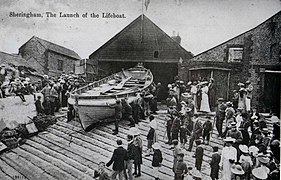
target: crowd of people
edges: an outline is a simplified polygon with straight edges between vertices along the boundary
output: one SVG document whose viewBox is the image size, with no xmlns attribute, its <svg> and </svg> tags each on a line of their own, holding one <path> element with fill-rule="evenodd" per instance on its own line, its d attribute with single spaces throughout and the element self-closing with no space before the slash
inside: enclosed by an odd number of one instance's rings
<svg viewBox="0 0 281 180">
<path fill-rule="evenodd" d="M 235 179 L 280 179 L 280 120 L 276 115 L 272 114 L 273 131 L 269 131 L 269 125 L 266 120 L 251 104 L 253 88 L 250 81 L 238 84 L 238 89 L 233 91 L 234 95 L 231 101 L 226 101 L 222 98 L 218 98 L 215 103 L 213 94 L 214 78 L 207 81 L 196 81 L 185 83 L 179 80 L 174 83 L 168 85 L 168 97 L 166 101 L 168 108 L 166 118 L 166 131 L 167 143 L 173 153 L 173 171 L 175 180 L 190 179 L 202 179 L 201 169 L 206 146 L 212 145 L 213 152 L 210 163 L 210 179 L 223 179 L 228 180 Z M 131 180 L 135 177 L 141 177 L 142 156 L 152 156 L 152 164 L 155 180 L 160 179 L 160 169 L 164 158 L 161 149 L 158 136 L 158 124 L 156 119 L 158 94 L 162 84 L 152 84 L 147 90 L 136 94 L 134 101 L 130 102 L 125 98 L 116 100 L 116 104 L 108 104 L 108 106 L 115 109 L 115 128 L 112 135 L 117 135 L 119 131 L 118 125 L 121 120 L 126 120 L 130 122 L 130 129 L 127 136 L 128 146 L 125 150 L 121 139 L 116 140 L 117 146 L 109 162 L 101 162 L 95 174 L 100 179 L 116 179 L 117 175 L 121 179 L 127 179 Z M 44 75 L 42 80 L 32 84 L 29 78 L 12 73 L 8 74 L 1 68 L 1 85 L 0 98 L 15 95 L 25 102 L 24 95 L 34 94 L 35 103 L 37 114 L 53 115 L 62 107 L 68 107 L 68 120 L 74 119 L 73 107 L 68 105 L 67 101 L 69 92 L 81 87 L 81 80 L 73 74 L 65 75 L 55 78 Z M 149 120 L 149 130 L 146 137 L 147 141 L 147 149 L 143 150 L 143 142 L 138 127 L 138 123 L 145 119 Z M 220 152 L 220 147 L 210 143 L 211 135 L 215 126 L 218 133 L 217 138 L 223 140 L 224 144 Z M 188 167 L 184 160 L 185 150 L 191 153 L 194 149 L 194 167 Z M 113 164 L 110 177 L 105 170 L 105 166 L 109 167 Z M 215 115 L 213 119 L 211 110 L 215 110 Z M 35 96 L 36 93 L 40 93 L 44 96 Z M 209 106 L 214 103 L 215 107 Z"/>
<path fill-rule="evenodd" d="M 204 156 L 206 152 L 206 146 L 211 146 L 213 150 L 209 164 L 211 169 L 210 174 L 211 179 L 223 179 L 228 180 L 235 179 L 280 179 L 280 120 L 276 115 L 272 115 L 270 120 L 273 125 L 273 132 L 269 131 L 269 125 L 265 118 L 254 108 L 250 107 L 253 87 L 249 81 L 246 82 L 247 87 L 243 84 L 239 82 L 238 96 L 236 105 L 235 102 L 236 98 L 226 102 L 223 98 L 218 98 L 216 103 L 215 114 L 213 119 L 208 102 L 208 88 L 212 85 L 213 79 L 210 82 L 192 83 L 185 84 L 181 81 L 176 81 L 174 84 L 168 85 L 169 93 L 169 97 L 167 98 L 168 112 L 166 116 L 166 128 L 167 144 L 171 145 L 170 149 L 173 151 L 174 159 L 172 169 L 174 173 L 174 179 L 178 180 L 187 179 L 202 179 L 201 169 Z M 149 114 L 143 113 L 149 121 L 149 130 L 146 137 L 147 141 L 147 150 L 143 150 L 142 141 L 139 130 L 134 124 L 139 122 L 133 112 L 137 109 L 139 118 L 145 110 L 145 104 L 138 102 L 143 102 L 146 96 L 151 97 L 150 92 L 139 94 L 135 104 L 140 104 L 141 108 L 134 108 L 130 110 L 123 108 L 127 100 L 116 101 L 116 104 L 120 104 L 119 109 L 120 114 L 115 118 L 125 117 L 129 120 L 131 128 L 128 133 L 128 149 L 123 149 L 121 140 L 117 141 L 118 147 L 114 152 L 110 161 L 105 166 L 110 166 L 113 162 L 113 171 L 111 178 L 115 179 L 118 173 L 120 179 L 126 178 L 132 180 L 133 176 L 137 177 L 141 176 L 141 171 L 142 153 L 146 156 L 152 156 L 152 165 L 155 179 L 159 179 L 162 162 L 164 157 L 161 151 L 161 145 L 158 138 L 158 124 L 153 111 Z M 194 152 L 194 167 L 188 167 L 186 162 L 184 162 L 185 151 Z M 202 91 L 201 99 L 199 102 L 197 94 L 193 94 L 193 86 L 202 87 L 198 90 Z M 223 146 L 215 145 L 217 143 L 209 143 L 212 137 L 223 140 Z M 123 153 L 127 152 L 127 156 L 119 156 L 122 147 Z M 211 135 L 214 130 L 215 125 L 218 134 Z M 149 106 L 152 111 L 154 106 Z M 196 145 L 193 150 L 194 141 Z M 133 174 L 133 164 L 135 169 Z M 129 112 L 129 116 L 125 114 Z"/>
<path fill-rule="evenodd" d="M 23 101 L 21 102 L 26 102 L 25 95 L 34 95 L 35 104 L 37 115 L 41 114 L 50 115 L 54 115 L 55 112 L 58 112 L 61 107 L 67 107 L 72 108 L 68 104 L 68 98 L 69 92 L 79 88 L 85 81 L 73 73 L 67 74 L 63 74 L 57 77 L 50 77 L 44 74 L 42 78 L 35 82 L 28 77 L 26 77 L 24 73 L 14 66 L 10 65 L 6 65 L 2 64 L 0 67 L 0 98 L 5 98 L 11 96 L 17 96 Z M 73 119 L 74 115 L 73 111 L 70 111 L 69 115 L 69 119 Z"/>
<path fill-rule="evenodd" d="M 21 70 L 17 67 L 11 64 L 8 65 L 2 64 L 0 66 L 0 98 L 6 98 L 6 97 L 14 95 L 19 96 L 22 101 L 25 102 L 25 100 L 24 95 L 33 94 L 36 90 L 36 84 L 32 83 L 31 84 L 30 78 L 26 77 L 25 76 L 24 71 L 19 71 Z"/>
</svg>

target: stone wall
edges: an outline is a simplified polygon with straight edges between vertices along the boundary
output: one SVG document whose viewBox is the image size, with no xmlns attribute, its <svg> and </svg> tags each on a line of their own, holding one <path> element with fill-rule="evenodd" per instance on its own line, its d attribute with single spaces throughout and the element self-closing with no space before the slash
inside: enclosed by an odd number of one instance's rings
<svg viewBox="0 0 281 180">
<path fill-rule="evenodd" d="M 52 51 L 47 51 L 49 75 L 59 75 L 63 73 L 69 74 L 71 72 L 75 72 L 75 70 L 74 68 L 76 59 L 62 55 Z M 60 59 L 63 63 L 63 69 L 61 70 L 58 69 L 58 62 Z"/>
<path fill-rule="evenodd" d="M 281 70 L 281 59 L 280 55 L 281 49 L 281 11 L 256 27 L 223 43 L 217 46 L 197 55 L 190 60 L 186 60 L 181 64 L 179 64 L 179 71 L 178 73 L 180 78 L 186 81 L 192 80 L 189 76 L 189 69 L 199 67 L 217 67 L 230 69 L 230 85 L 229 89 L 231 91 L 238 88 L 237 85 L 238 82 L 243 82 L 250 80 L 254 87 L 252 104 L 259 109 L 264 109 L 262 102 L 264 95 L 264 89 L 266 88 L 264 84 L 265 78 L 265 70 Z M 230 47 L 238 47 L 243 48 L 243 53 L 241 62 L 228 62 L 228 53 Z M 280 93 L 275 95 L 278 99 L 280 97 Z M 231 96 L 227 97 L 230 101 Z"/>
<path fill-rule="evenodd" d="M 46 70 L 47 64 L 45 53 L 45 47 L 39 43 L 38 42 L 36 39 L 33 38 L 31 39 L 19 49 L 19 55 L 25 59 L 26 59 L 28 63 L 32 65 L 34 68 L 35 69 L 39 71 L 39 73 L 48 73 L 47 68 Z"/>
</svg>

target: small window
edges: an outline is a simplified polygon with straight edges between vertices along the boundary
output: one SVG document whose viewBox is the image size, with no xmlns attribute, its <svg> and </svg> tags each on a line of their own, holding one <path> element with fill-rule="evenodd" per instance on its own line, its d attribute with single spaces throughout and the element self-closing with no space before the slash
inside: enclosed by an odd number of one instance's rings
<svg viewBox="0 0 281 180">
<path fill-rule="evenodd" d="M 239 47 L 235 47 L 233 48 L 229 48 L 228 53 L 228 62 L 235 62 L 233 63 L 237 62 L 241 62 L 243 58 L 243 48 Z"/>
<path fill-rule="evenodd" d="M 63 69 L 63 61 L 62 60 L 58 60 L 58 70 L 62 71 Z"/>
<path fill-rule="evenodd" d="M 154 58 L 159 58 L 159 51 L 154 51 Z"/>
<path fill-rule="evenodd" d="M 273 55 L 276 53 L 277 45 L 277 43 L 275 43 L 271 45 L 270 48 L 270 59 L 271 59 L 275 57 L 277 57 Z"/>
</svg>

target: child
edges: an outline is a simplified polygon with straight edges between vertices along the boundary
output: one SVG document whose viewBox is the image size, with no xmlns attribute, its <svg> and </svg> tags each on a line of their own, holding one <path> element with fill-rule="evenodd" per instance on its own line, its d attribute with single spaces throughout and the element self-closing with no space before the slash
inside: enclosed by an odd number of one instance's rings
<svg viewBox="0 0 281 180">
<path fill-rule="evenodd" d="M 210 122 L 211 117 L 207 116 L 208 119 L 207 120 L 203 125 L 203 143 L 208 145 L 209 145 L 210 137 L 210 132 L 212 129 L 212 125 L 211 120 Z M 205 136 L 207 141 L 206 144 L 205 142 Z"/>
<path fill-rule="evenodd" d="M 173 154 L 174 158 L 173 163 L 173 172 L 175 172 L 176 165 L 178 158 L 177 160 L 178 154 L 182 152 L 182 150 L 179 146 L 178 144 L 178 140 L 173 140 L 172 143 L 174 145 L 173 150 Z"/>
<path fill-rule="evenodd" d="M 36 102 L 35 100 L 35 104 L 37 115 L 43 114 L 43 108 L 41 102 L 41 96 L 38 96 Z"/>
<path fill-rule="evenodd" d="M 202 140 L 201 138 L 197 139 L 196 138 L 195 142 L 197 146 L 196 148 L 195 155 L 195 160 L 196 158 L 195 162 L 195 166 L 197 169 L 197 170 L 201 171 L 201 169 L 203 158 L 203 154 L 204 150 L 202 144 L 201 146 Z"/>
<path fill-rule="evenodd" d="M 221 157 L 219 153 L 218 152 L 218 147 L 216 146 L 213 147 L 213 152 L 211 160 L 210 164 L 209 162 L 211 169 L 210 176 L 212 179 L 213 180 L 219 179 L 218 178 L 219 170 L 220 166 L 219 168 L 219 163 L 221 159 Z"/>
<path fill-rule="evenodd" d="M 110 180 L 110 178 L 108 174 L 105 170 L 105 162 L 101 162 L 97 165 L 99 165 L 98 170 L 95 170 L 94 173 L 94 178 L 97 178 L 98 176 L 98 180 Z"/>
<path fill-rule="evenodd" d="M 45 99 L 42 104 L 44 109 L 44 114 L 47 115 L 51 115 L 51 107 L 52 105 L 48 96 L 46 97 L 45 98 Z"/>
<path fill-rule="evenodd" d="M 156 130 L 157 126 L 156 121 L 151 121 L 150 124 L 150 129 L 147 135 L 147 142 L 148 140 L 147 149 L 147 154 L 144 156 L 150 156 L 153 152 L 152 148 L 152 144 L 154 144 L 157 140 Z"/>
<path fill-rule="evenodd" d="M 138 128 L 136 127 L 131 127 L 129 130 L 128 134 L 133 135 L 134 139 L 134 141 L 133 142 L 136 147 L 136 157 L 134 162 L 134 166 L 135 170 L 133 174 L 134 175 L 136 176 L 134 177 L 140 177 L 141 175 L 141 170 L 142 158 L 142 154 L 143 144 L 142 140 L 140 136 L 140 132 Z"/>
<path fill-rule="evenodd" d="M 153 169 L 155 172 L 155 180 L 160 180 L 159 176 L 160 172 L 159 169 L 161 166 L 161 164 L 163 160 L 162 154 L 160 150 L 160 144 L 157 142 L 153 144 L 152 147 L 154 150 L 153 158 L 152 159 L 152 163 Z"/>
<path fill-rule="evenodd" d="M 183 162 L 184 154 L 182 151 L 181 153 L 177 154 L 177 158 L 178 160 L 176 164 L 175 173 L 175 180 L 182 180 L 184 179 L 184 175 L 187 174 L 188 171 L 187 166 L 185 162 Z"/>
</svg>

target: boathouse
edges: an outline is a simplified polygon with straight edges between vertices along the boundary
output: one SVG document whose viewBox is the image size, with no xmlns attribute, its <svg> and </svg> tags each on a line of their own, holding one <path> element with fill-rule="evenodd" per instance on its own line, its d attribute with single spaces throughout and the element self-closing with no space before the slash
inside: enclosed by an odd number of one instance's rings
<svg viewBox="0 0 281 180">
<path fill-rule="evenodd" d="M 24 44 L 19 48 L 19 55 L 20 55 L 25 59 L 26 59 L 28 63 L 33 65 L 34 69 L 36 69 L 39 73 L 46 74 L 52 76 L 57 76 L 63 73 L 66 73 L 75 72 L 75 62 L 81 59 L 77 53 L 72 50 L 53 43 L 40 38 L 35 36 L 34 36 L 30 39 Z"/>
<path fill-rule="evenodd" d="M 184 59 L 183 63 L 179 66 L 179 76 L 187 82 L 189 81 L 198 80 L 203 77 L 207 79 L 214 78 L 214 84 L 212 92 L 215 99 L 222 97 L 230 101 L 233 95 L 233 91 L 238 89 L 237 83 L 242 82 L 251 81 L 254 88 L 253 95 L 252 105 L 260 111 L 265 112 L 273 112 L 280 113 L 280 85 L 281 63 L 281 11 L 280 11 L 254 28 L 201 53 L 188 60 Z M 214 102 L 210 105 L 214 106 Z"/>
<path fill-rule="evenodd" d="M 178 75 L 178 62 L 180 61 L 189 59 L 193 57 L 192 53 L 184 49 L 180 44 L 180 37 L 173 38 L 168 35 L 155 24 L 150 19 L 144 15 L 140 15 L 131 23 L 113 37 L 107 42 L 89 56 L 90 63 L 98 65 L 98 75 L 103 77 L 126 68 L 133 67 L 139 62 L 143 62 L 144 66 L 152 71 L 155 83 L 161 82 L 163 86 L 162 91 L 159 92 L 160 99 L 165 99 L 167 95 L 165 89 L 168 83 L 172 83 L 174 81 L 174 77 Z"/>
</svg>

